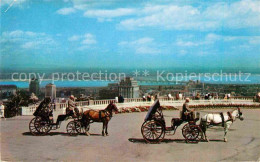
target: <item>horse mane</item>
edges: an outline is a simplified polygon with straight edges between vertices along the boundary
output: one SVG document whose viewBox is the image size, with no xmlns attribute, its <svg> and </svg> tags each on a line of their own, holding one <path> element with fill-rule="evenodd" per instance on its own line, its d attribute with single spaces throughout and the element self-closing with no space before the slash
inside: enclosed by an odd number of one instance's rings
<svg viewBox="0 0 260 162">
<path fill-rule="evenodd" d="M 108 104 L 106 108 L 105 109 L 105 110 L 109 108 L 112 104 L 110 104 L 112 103 Z"/>
</svg>

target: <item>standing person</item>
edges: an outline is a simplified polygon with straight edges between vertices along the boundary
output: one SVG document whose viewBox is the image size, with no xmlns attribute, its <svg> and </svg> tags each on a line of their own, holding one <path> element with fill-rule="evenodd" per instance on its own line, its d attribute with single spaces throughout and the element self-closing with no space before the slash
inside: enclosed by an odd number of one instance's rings
<svg viewBox="0 0 260 162">
<path fill-rule="evenodd" d="M 154 96 L 152 94 L 151 98 L 151 102 L 154 102 Z"/>
<path fill-rule="evenodd" d="M 181 94 L 179 91 L 179 99 L 182 100 L 183 98 L 182 92 Z"/>
<path fill-rule="evenodd" d="M 0 116 L 1 118 L 5 118 L 4 114 L 5 108 L 5 106 L 4 106 L 2 101 L 0 101 Z"/>
<path fill-rule="evenodd" d="M 145 101 L 146 103 L 146 98 L 144 94 L 142 98 L 144 103 Z"/>
<path fill-rule="evenodd" d="M 172 97 L 170 93 L 168 95 L 168 100 L 171 100 Z"/>
<path fill-rule="evenodd" d="M 200 98 L 200 94 L 198 92 L 195 98 L 197 100 L 201 99 Z"/>
<path fill-rule="evenodd" d="M 227 99 L 230 99 L 231 95 L 229 92 L 227 95 Z"/>
<path fill-rule="evenodd" d="M 122 95 L 120 95 L 119 98 L 119 103 L 124 103 L 124 99 Z"/>
<path fill-rule="evenodd" d="M 149 94 L 147 97 L 147 101 L 151 101 L 151 96 Z"/>
<path fill-rule="evenodd" d="M 177 93 L 176 94 L 176 100 L 179 100 L 180 99 L 179 94 L 181 92 Z"/>
</svg>

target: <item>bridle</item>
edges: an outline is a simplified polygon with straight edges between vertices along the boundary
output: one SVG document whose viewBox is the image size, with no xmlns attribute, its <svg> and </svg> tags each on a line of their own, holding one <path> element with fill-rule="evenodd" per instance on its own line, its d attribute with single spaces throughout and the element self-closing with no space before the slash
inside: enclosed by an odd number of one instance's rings
<svg viewBox="0 0 260 162">
<path fill-rule="evenodd" d="M 108 106 L 105 110 L 104 109 L 106 117 L 108 117 L 112 118 L 113 116 L 112 110 L 115 109 L 117 112 L 118 110 L 114 104 L 112 103 L 109 105 Z"/>
</svg>

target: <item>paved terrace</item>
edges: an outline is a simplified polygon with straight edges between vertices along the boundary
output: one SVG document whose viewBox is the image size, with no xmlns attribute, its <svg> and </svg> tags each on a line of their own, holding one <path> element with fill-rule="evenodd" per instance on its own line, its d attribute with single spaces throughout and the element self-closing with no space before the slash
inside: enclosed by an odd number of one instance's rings
<svg viewBox="0 0 260 162">
<path fill-rule="evenodd" d="M 164 141 L 160 144 L 146 144 L 141 135 L 140 129 L 145 117 L 146 112 L 136 113 L 115 114 L 109 124 L 108 131 L 110 135 L 106 137 L 101 136 L 101 129 L 102 125 L 98 123 L 91 124 L 90 130 L 91 136 L 80 135 L 75 137 L 68 136 L 66 133 L 66 126 L 68 121 L 62 123 L 62 127 L 58 130 L 52 131 L 47 136 L 32 136 L 29 132 L 28 125 L 33 116 L 21 116 L 4 120 L 0 118 L 1 134 L 0 132 L 1 145 L 0 143 L 1 150 L 0 161 L 91 161 L 129 161 L 133 162 L 146 161 L 246 161 L 259 161 L 260 153 L 260 109 L 242 109 L 245 119 L 244 121 L 235 121 L 227 134 L 228 142 L 223 142 L 223 127 L 218 127 L 212 128 L 208 130 L 208 136 L 211 142 L 201 142 L 197 144 L 186 144 L 182 136 L 181 131 L 183 125 L 179 127 L 174 136 L 166 136 Z M 179 111 L 164 111 L 167 126 L 169 126 L 172 117 L 179 117 Z M 218 109 L 217 111 L 228 111 Z"/>
</svg>

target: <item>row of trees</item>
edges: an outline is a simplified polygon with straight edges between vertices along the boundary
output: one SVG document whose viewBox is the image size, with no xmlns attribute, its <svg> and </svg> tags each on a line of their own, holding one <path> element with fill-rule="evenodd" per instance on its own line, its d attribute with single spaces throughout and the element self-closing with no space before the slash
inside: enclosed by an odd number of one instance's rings
<svg viewBox="0 0 260 162">
<path fill-rule="evenodd" d="M 8 99 L 8 100 L 5 105 L 5 117 L 7 118 L 22 114 L 21 113 L 21 107 L 24 106 L 28 106 L 30 104 L 38 101 L 38 99 L 34 94 L 30 95 L 31 94 L 27 91 L 23 90 L 18 90 L 15 95 L 11 95 Z"/>
</svg>

